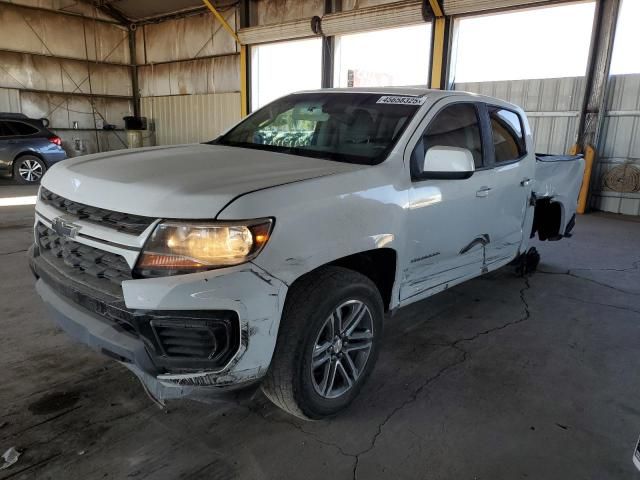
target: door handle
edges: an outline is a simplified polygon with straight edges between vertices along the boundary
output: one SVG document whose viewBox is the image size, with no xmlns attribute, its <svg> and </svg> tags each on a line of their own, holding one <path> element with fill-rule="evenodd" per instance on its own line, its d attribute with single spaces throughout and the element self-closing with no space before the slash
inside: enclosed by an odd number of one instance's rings
<svg viewBox="0 0 640 480">
<path fill-rule="evenodd" d="M 521 186 L 525 187 L 530 185 L 532 181 L 532 180 L 528 178 L 524 178 L 520 183 Z"/>
<path fill-rule="evenodd" d="M 492 188 L 486 186 L 482 186 L 476 193 L 476 197 L 481 197 L 479 198 L 488 197 L 489 193 L 492 189 Z"/>
</svg>

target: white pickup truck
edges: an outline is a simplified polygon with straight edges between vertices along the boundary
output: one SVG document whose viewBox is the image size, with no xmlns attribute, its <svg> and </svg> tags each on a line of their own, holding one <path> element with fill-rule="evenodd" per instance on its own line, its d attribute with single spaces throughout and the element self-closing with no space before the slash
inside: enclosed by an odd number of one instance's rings
<svg viewBox="0 0 640 480">
<path fill-rule="evenodd" d="M 500 100 L 462 92 L 404 88 L 307 91 L 289 95 L 262 108 L 210 143 L 140 149 L 76 157 L 53 166 L 44 177 L 36 206 L 35 241 L 29 257 L 39 295 L 50 306 L 54 320 L 72 336 L 123 363 L 139 377 L 146 390 L 159 401 L 185 396 L 240 394 L 261 387 L 266 396 L 283 409 L 301 418 L 319 418 L 339 412 L 353 400 L 375 364 L 384 328 L 394 328 L 389 312 L 501 267 L 526 254 L 530 237 L 555 241 L 571 233 L 584 166 L 581 157 L 536 156 L 526 115 L 519 107 Z"/>
</svg>

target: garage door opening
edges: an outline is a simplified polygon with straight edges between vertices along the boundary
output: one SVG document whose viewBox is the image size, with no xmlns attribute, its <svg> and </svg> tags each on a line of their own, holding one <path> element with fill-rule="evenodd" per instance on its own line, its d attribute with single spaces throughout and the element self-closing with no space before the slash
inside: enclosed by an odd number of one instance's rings
<svg viewBox="0 0 640 480">
<path fill-rule="evenodd" d="M 621 5 L 616 30 L 610 72 L 611 75 L 629 74 L 640 73 L 640 56 L 638 53 L 638 47 L 640 44 L 640 29 L 638 29 L 638 21 L 640 18 L 640 2 L 636 0 L 624 0 Z"/>
<path fill-rule="evenodd" d="M 253 111 L 282 96 L 300 90 L 321 88 L 322 44 L 321 39 L 315 38 L 258 45 L 251 48 L 251 110 Z"/>
<path fill-rule="evenodd" d="M 553 7 L 528 9 L 515 12 L 462 18 L 456 21 L 456 40 L 454 72 L 455 83 L 571 77 L 585 76 L 594 14 L 595 2 L 580 3 Z"/>
<path fill-rule="evenodd" d="M 431 24 L 427 23 L 419 25 L 343 35 L 336 37 L 334 86 L 339 87 L 359 87 L 425 85 L 428 81 L 430 50 Z"/>
</svg>

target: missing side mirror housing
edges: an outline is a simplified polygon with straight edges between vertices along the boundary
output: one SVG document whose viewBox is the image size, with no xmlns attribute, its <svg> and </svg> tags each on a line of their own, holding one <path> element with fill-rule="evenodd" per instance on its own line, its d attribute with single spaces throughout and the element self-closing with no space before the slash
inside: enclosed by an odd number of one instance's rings
<svg viewBox="0 0 640 480">
<path fill-rule="evenodd" d="M 475 170 L 475 165 L 472 152 L 468 149 L 446 146 L 433 146 L 426 152 L 423 167 L 422 179 L 465 179 L 471 177 Z"/>
</svg>

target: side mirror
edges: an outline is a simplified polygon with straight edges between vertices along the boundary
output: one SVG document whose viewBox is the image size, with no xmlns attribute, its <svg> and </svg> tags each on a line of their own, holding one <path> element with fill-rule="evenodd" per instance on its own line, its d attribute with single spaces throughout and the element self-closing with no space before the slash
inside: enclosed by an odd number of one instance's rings
<svg viewBox="0 0 640 480">
<path fill-rule="evenodd" d="M 475 165 L 472 152 L 468 149 L 446 146 L 433 146 L 426 152 L 424 160 L 422 178 L 427 179 L 466 179 L 472 176 L 475 170 Z"/>
</svg>

